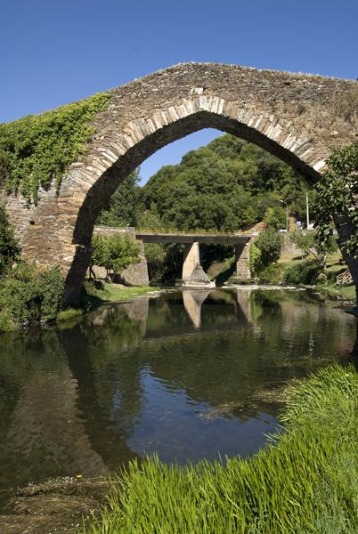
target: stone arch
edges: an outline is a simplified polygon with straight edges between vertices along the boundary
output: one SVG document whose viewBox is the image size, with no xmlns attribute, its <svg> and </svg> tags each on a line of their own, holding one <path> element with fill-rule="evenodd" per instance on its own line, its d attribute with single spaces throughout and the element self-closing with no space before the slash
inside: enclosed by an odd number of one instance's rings
<svg viewBox="0 0 358 534">
<path fill-rule="evenodd" d="M 96 133 L 83 156 L 71 166 L 63 180 L 59 190 L 41 191 L 38 206 L 26 206 L 21 198 L 12 196 L 7 199 L 7 210 L 16 228 L 24 254 L 43 264 L 60 263 L 66 276 L 66 300 L 73 303 L 78 298 L 79 290 L 90 256 L 90 242 L 95 219 L 122 180 L 152 154 L 167 144 L 203 128 L 210 127 L 235 135 L 260 146 L 300 171 L 312 183 L 318 179 L 332 148 L 352 142 L 355 132 L 351 124 L 333 112 L 337 91 L 347 95 L 355 82 L 269 71 L 261 71 L 237 66 L 193 63 L 176 66 L 156 73 L 111 91 L 108 109 L 98 114 L 94 121 Z"/>
</svg>

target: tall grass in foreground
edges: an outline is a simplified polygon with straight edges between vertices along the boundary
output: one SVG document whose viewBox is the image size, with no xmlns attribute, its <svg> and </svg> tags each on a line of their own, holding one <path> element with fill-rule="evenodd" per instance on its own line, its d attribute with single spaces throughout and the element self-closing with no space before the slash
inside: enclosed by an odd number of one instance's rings
<svg viewBox="0 0 358 534">
<path fill-rule="evenodd" d="M 169 534 L 221 534 L 240 533 L 251 534 L 320 533 L 333 534 L 358 532 L 358 373 L 352 368 L 344 369 L 336 365 L 315 374 L 290 392 L 290 401 L 281 419 L 288 431 L 280 435 L 256 455 L 248 459 L 232 458 L 225 464 L 202 461 L 196 466 L 181 467 L 164 465 L 155 457 L 140 466 L 135 462 L 115 479 L 106 509 L 100 522 L 89 529 L 90 533 L 140 534 L 144 533 Z"/>
</svg>

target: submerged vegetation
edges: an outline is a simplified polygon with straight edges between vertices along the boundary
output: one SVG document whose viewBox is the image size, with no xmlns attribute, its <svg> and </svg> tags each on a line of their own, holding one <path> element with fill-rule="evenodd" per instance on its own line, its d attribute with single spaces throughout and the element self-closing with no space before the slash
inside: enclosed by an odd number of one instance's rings
<svg viewBox="0 0 358 534">
<path fill-rule="evenodd" d="M 191 465 L 181 468 L 176 465 L 166 466 L 155 457 L 140 465 L 135 461 L 113 481 L 113 486 L 103 518 L 88 530 L 89 534 L 112 533 L 141 534 L 163 532 L 178 533 L 190 532 L 204 534 L 256 533 L 267 534 L 275 532 L 283 534 L 302 533 L 353 533 L 358 531 L 358 460 L 356 449 L 358 434 L 358 373 L 352 368 L 342 368 L 336 365 L 320 371 L 299 385 L 289 390 L 289 402 L 281 419 L 287 431 L 272 438 L 271 443 L 250 459 L 232 458 L 223 463 L 202 461 L 197 466 Z"/>
</svg>

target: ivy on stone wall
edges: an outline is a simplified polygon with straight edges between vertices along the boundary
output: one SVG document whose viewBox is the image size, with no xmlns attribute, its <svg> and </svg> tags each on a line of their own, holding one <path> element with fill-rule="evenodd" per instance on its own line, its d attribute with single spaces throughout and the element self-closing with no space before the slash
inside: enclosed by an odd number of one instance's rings
<svg viewBox="0 0 358 534">
<path fill-rule="evenodd" d="M 9 123 L 0 124 L 0 186 L 5 188 L 7 192 L 21 192 L 27 200 L 36 202 L 39 186 L 47 188 L 53 183 L 59 186 L 63 175 L 66 170 L 85 150 L 85 144 L 94 133 L 94 129 L 90 124 L 95 114 L 107 108 L 110 96 L 106 93 L 99 93 L 85 100 L 70 104 L 39 115 L 31 115 L 17 121 Z"/>
</svg>

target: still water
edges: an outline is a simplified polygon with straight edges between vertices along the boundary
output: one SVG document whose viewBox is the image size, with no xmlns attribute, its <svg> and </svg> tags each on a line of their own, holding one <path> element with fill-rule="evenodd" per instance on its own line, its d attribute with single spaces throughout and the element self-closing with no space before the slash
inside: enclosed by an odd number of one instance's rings
<svg viewBox="0 0 358 534">
<path fill-rule="evenodd" d="M 196 462 L 202 458 L 212 459 L 239 454 L 245 456 L 254 453 L 264 444 L 266 436 L 279 428 L 277 420 L 278 404 L 270 401 L 272 390 L 292 379 L 301 377 L 335 360 L 345 362 L 349 360 L 356 336 L 356 319 L 334 305 L 312 301 L 305 292 L 272 291 L 227 290 L 167 292 L 155 297 L 142 297 L 130 302 L 101 308 L 80 321 L 62 328 L 35 329 L 26 333 L 0 336 L 0 490 L 57 476 L 75 475 L 90 476 L 109 473 L 130 459 L 143 457 L 154 452 L 165 462 Z"/>
</svg>

